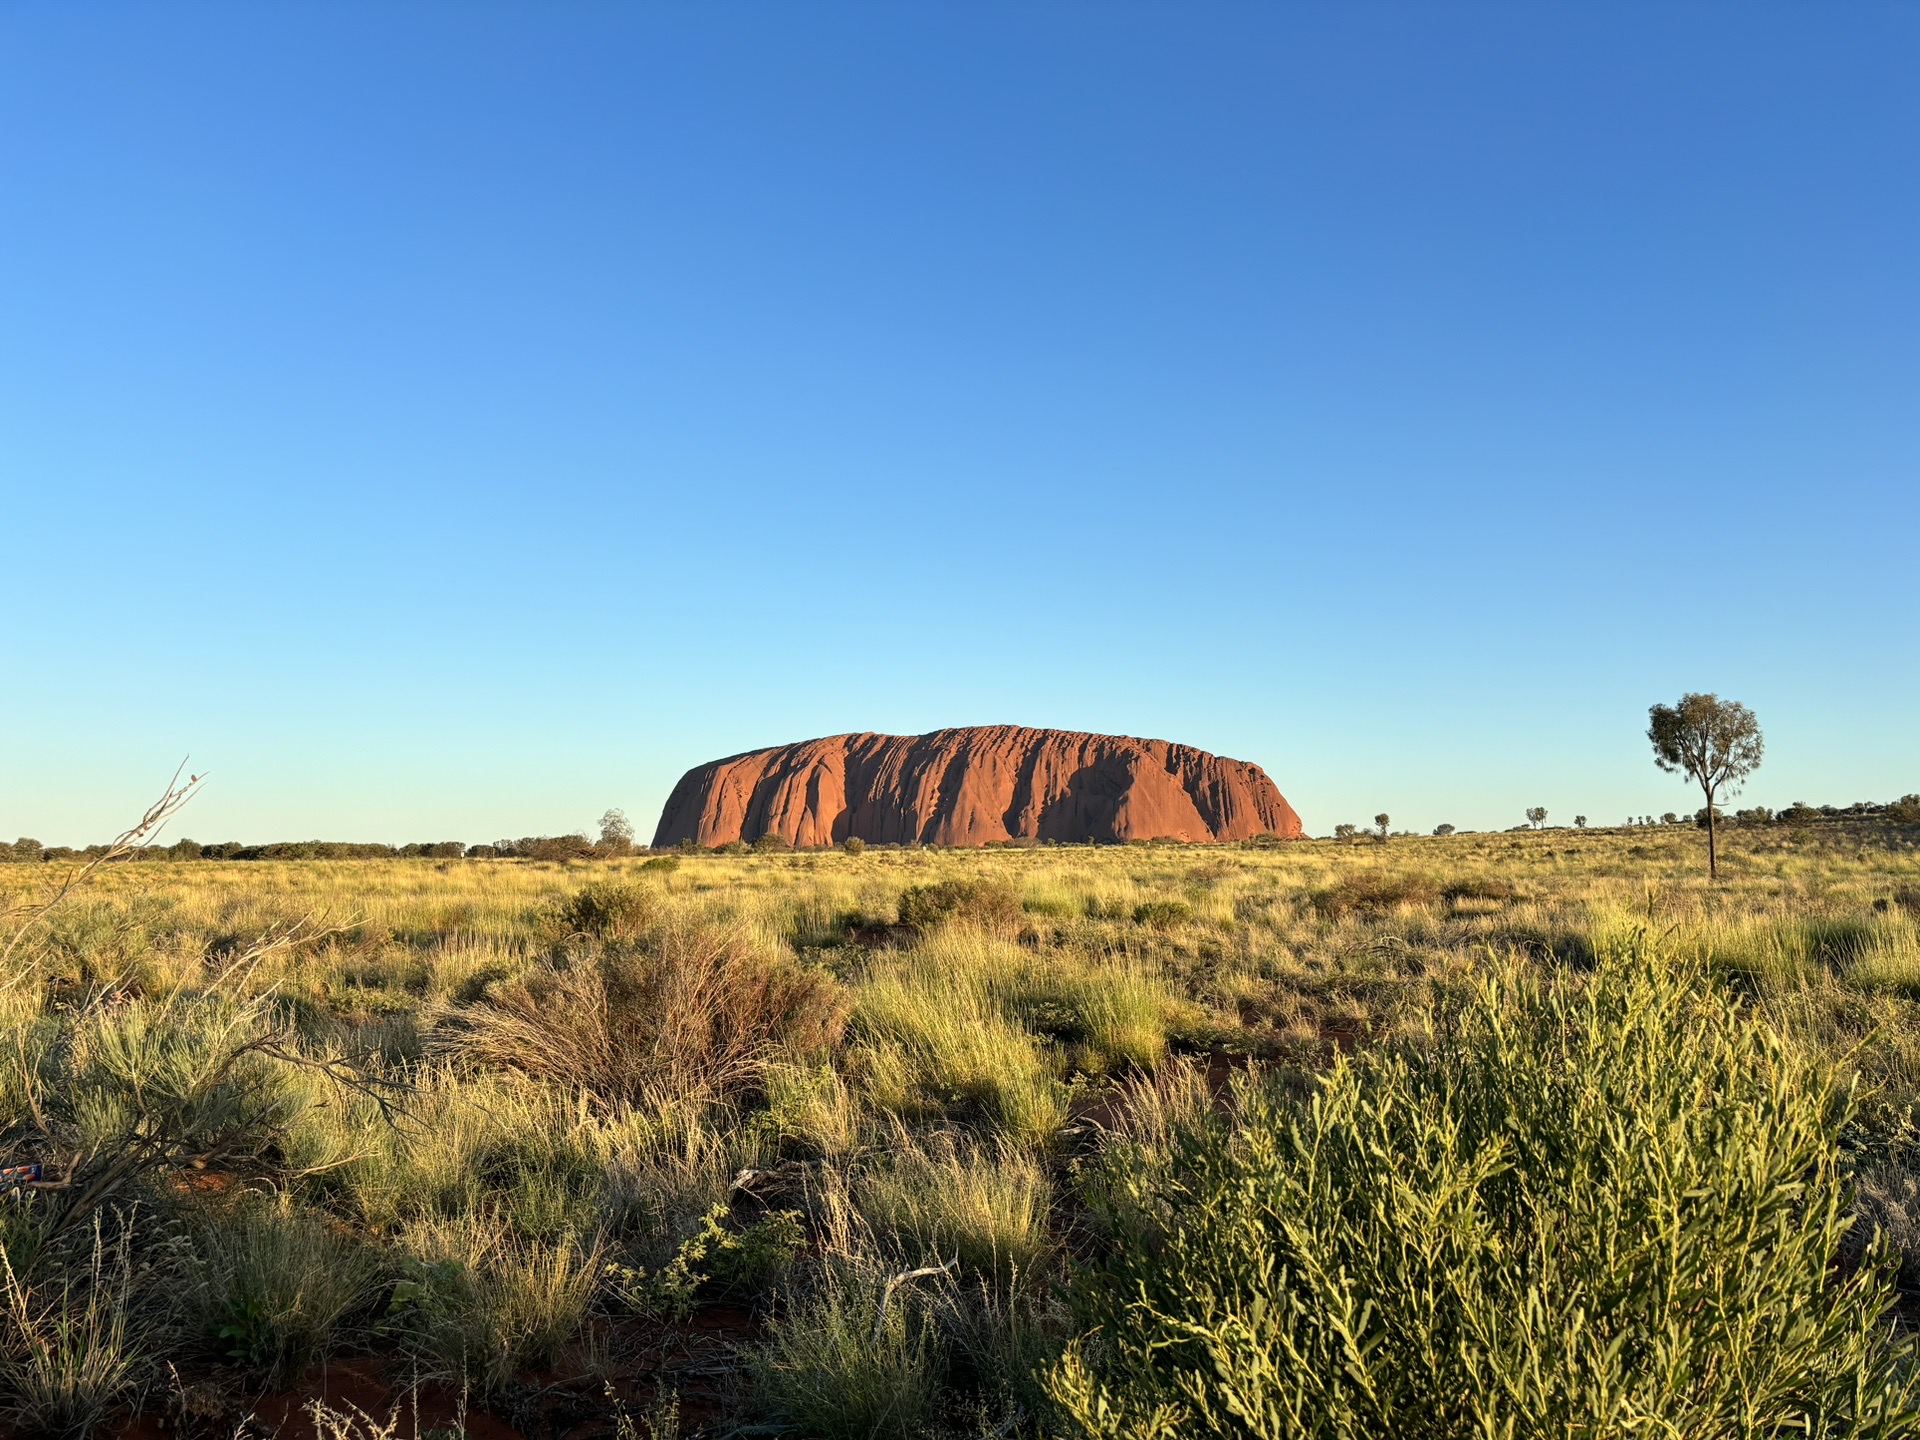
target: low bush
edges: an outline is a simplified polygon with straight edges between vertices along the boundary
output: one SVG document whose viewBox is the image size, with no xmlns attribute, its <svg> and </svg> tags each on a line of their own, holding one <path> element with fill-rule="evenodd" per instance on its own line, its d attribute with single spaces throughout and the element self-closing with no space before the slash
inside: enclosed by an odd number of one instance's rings
<svg viewBox="0 0 1920 1440">
<path fill-rule="evenodd" d="M 780 1057 L 804 1058 L 819 1053 L 837 1040 L 848 1014 L 842 990 L 830 976 L 764 950 L 741 929 L 685 924 L 659 930 L 633 951 L 600 949 L 492 986 L 479 1002 L 445 1011 L 430 1040 L 433 1051 L 462 1060 L 512 1070 L 614 1106 L 629 1105 L 658 1090 L 732 1095 L 758 1092 L 766 1063 Z"/>
<path fill-rule="evenodd" d="M 1430 1046 L 1383 1048 L 1338 1064 L 1307 1103 L 1253 1083 L 1238 1088 L 1239 1119 L 1183 1124 L 1163 1160 L 1118 1144 L 1094 1197 L 1113 1241 L 1105 1260 L 1075 1275 L 1075 1312 L 1090 1336 L 1053 1367 L 1047 1385 L 1069 1433 L 1085 1436 L 1839 1435 L 1888 1436 L 1920 1433 L 1912 1345 L 1890 1333 L 1891 1290 L 1873 1255 L 1851 1274 L 1836 1273 L 1850 1205 L 1838 1137 L 1852 1100 L 1760 1021 L 1712 993 L 1700 971 L 1637 947 L 1607 956 L 1592 976 L 1543 979 L 1511 970 L 1439 1016 Z"/>
<path fill-rule="evenodd" d="M 566 1236 L 552 1243 L 527 1240 L 483 1213 L 452 1220 L 423 1222 L 400 1238 L 407 1253 L 403 1278 L 395 1287 L 388 1313 L 389 1322 L 438 1376 L 489 1395 L 501 1393 L 523 1369 L 548 1367 L 577 1333 L 597 1289 L 604 1263 L 600 1249 Z"/>
<path fill-rule="evenodd" d="M 343 1323 L 373 1299 L 379 1268 L 365 1247 L 336 1233 L 321 1215 L 282 1203 L 247 1203 L 210 1216 L 199 1243 L 205 1260 L 198 1313 L 206 1328 L 206 1339 L 213 1352 L 242 1364 L 271 1385 L 290 1379 L 333 1349 Z"/>
<path fill-rule="evenodd" d="M 652 888 L 618 880 L 607 880 L 590 884 L 555 904 L 554 921 L 562 934 L 583 936 L 609 942 L 630 944 L 637 940 L 659 913 L 658 892 Z"/>
<path fill-rule="evenodd" d="M 780 1422 L 821 1440 L 922 1440 L 939 1404 L 947 1365 L 946 1345 L 920 1296 L 892 1278 L 850 1264 L 832 1268 L 815 1289 L 773 1319 L 768 1339 L 751 1354 L 751 1368 L 761 1406 Z"/>
<path fill-rule="evenodd" d="M 1186 901 L 1170 899 L 1158 899 L 1141 903 L 1133 909 L 1132 919 L 1135 924 L 1158 929 L 1167 929 L 1189 922 L 1193 917 L 1192 907 Z"/>
<path fill-rule="evenodd" d="M 656 1270 L 614 1261 L 606 1267 L 610 1288 L 621 1303 L 637 1314 L 686 1319 L 700 1295 L 740 1297 L 757 1294 L 782 1278 L 807 1244 L 799 1211 L 776 1211 L 738 1228 L 728 1225 L 728 1206 L 717 1202 L 705 1215 L 697 1232 L 682 1242 L 673 1256 Z"/>
<path fill-rule="evenodd" d="M 1428 905 L 1442 898 L 1442 886 L 1434 877 L 1422 874 L 1377 870 L 1355 872 L 1312 894 L 1310 903 L 1323 915 L 1333 919 L 1352 913 L 1380 913 L 1405 905 Z"/>
<path fill-rule="evenodd" d="M 991 881 L 967 880 L 945 880 L 930 885 L 909 887 L 902 893 L 899 903 L 899 924 L 924 930 L 944 920 L 955 919 L 970 921 L 990 929 L 1005 929 L 1017 926 L 1022 919 L 1023 909 L 1020 898 L 1009 886 Z"/>
</svg>

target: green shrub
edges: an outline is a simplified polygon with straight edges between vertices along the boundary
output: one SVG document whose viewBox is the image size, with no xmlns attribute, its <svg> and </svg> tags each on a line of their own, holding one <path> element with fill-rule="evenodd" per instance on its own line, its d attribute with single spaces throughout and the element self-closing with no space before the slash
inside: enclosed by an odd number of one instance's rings
<svg viewBox="0 0 1920 1440">
<path fill-rule="evenodd" d="M 864 853 L 867 844 L 860 836 L 849 836 L 842 843 L 841 848 L 846 854 L 856 856 Z"/>
<path fill-rule="evenodd" d="M 659 903 L 657 890 L 628 882 L 608 880 L 593 883 L 556 903 L 554 915 L 562 932 L 618 943 L 634 943 L 657 914 Z"/>
<path fill-rule="evenodd" d="M 1152 928 L 1167 929 L 1190 921 L 1193 916 L 1192 907 L 1184 901 L 1171 899 L 1159 899 L 1141 903 L 1134 908 L 1132 918 L 1134 923 Z"/>
<path fill-rule="evenodd" d="M 1440 1015 L 1430 1047 L 1373 1050 L 1335 1067 L 1309 1103 L 1289 1102 L 1277 1088 L 1242 1085 L 1238 1125 L 1211 1119 L 1183 1126 L 1163 1164 L 1117 1145 L 1096 1201 L 1113 1238 L 1107 1259 L 1074 1278 L 1075 1311 L 1092 1339 L 1069 1348 L 1046 1382 L 1070 1433 L 1083 1436 L 1910 1435 L 1920 1430 L 1910 1344 L 1890 1337 L 1890 1287 L 1872 1261 L 1845 1277 L 1835 1271 L 1850 1212 L 1837 1138 L 1852 1099 L 1761 1023 L 1709 991 L 1698 967 L 1674 967 L 1641 946 L 1605 957 L 1592 977 L 1542 980 L 1514 970 Z"/>
<path fill-rule="evenodd" d="M 1023 913 L 1020 897 L 1008 886 L 991 881 L 943 880 L 930 885 L 909 887 L 901 895 L 899 905 L 899 924 L 922 930 L 950 918 L 969 920 L 988 928 L 1008 928 L 1019 924 Z"/>
<path fill-rule="evenodd" d="M 706 1213 L 696 1234 L 683 1241 L 672 1258 L 656 1270 L 613 1262 L 606 1269 L 611 1290 L 627 1308 L 644 1315 L 663 1315 L 684 1321 L 704 1288 L 716 1295 L 757 1293 L 783 1277 L 806 1244 L 799 1211 L 775 1211 L 735 1231 L 727 1226 L 728 1205 L 718 1202 Z"/>
</svg>

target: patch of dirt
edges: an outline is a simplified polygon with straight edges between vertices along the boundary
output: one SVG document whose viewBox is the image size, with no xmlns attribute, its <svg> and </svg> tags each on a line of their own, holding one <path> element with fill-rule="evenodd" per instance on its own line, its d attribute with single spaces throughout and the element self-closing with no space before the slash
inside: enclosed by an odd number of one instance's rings
<svg viewBox="0 0 1920 1440">
<path fill-rule="evenodd" d="M 523 1374 L 501 1396 L 484 1402 L 440 1381 L 419 1382 L 373 1355 L 334 1358 L 283 1390 L 250 1392 L 242 1378 L 224 1369 L 181 1381 L 171 1393 L 150 1396 L 142 1412 L 111 1420 L 97 1432 L 114 1440 L 320 1440 L 310 1409 L 316 1404 L 369 1417 L 375 1428 L 393 1421 L 395 1440 L 600 1440 L 618 1434 L 621 1416 L 644 1416 L 665 1396 L 678 1396 L 683 1434 L 697 1435 L 703 1427 L 725 1419 L 735 1394 L 740 1348 L 764 1332 L 760 1319 L 744 1308 L 716 1303 L 696 1310 L 685 1322 L 596 1321 L 575 1352 L 553 1371 Z"/>
</svg>

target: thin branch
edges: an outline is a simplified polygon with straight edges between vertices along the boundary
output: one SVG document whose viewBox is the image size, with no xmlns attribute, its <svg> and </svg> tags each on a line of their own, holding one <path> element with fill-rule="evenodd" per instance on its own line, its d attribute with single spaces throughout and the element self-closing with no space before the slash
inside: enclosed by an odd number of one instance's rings
<svg viewBox="0 0 1920 1440">
<path fill-rule="evenodd" d="M 114 838 L 101 852 L 74 865 L 60 882 L 42 901 L 25 903 L 0 915 L 0 922 L 12 925 L 12 933 L 0 953 L 0 966 L 4 966 L 34 926 L 64 902 L 76 890 L 88 882 L 102 866 L 130 858 L 194 797 L 206 776 L 188 774 L 184 784 L 180 779 L 187 765 L 183 759 L 161 797 L 152 803 L 134 825 Z M 20 973 L 0 981 L 0 991 L 20 980 Z"/>
</svg>

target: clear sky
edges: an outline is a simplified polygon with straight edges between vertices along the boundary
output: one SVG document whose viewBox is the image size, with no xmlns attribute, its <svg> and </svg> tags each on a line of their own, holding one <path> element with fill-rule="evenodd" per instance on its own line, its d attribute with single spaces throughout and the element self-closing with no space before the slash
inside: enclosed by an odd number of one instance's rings
<svg viewBox="0 0 1920 1440">
<path fill-rule="evenodd" d="M 1528 804 L 1604 822 L 1698 803 L 1650 762 L 1646 707 L 1703 688 L 1751 704 L 1769 736 L 1750 802 L 1877 800 L 1920 788 L 1920 14 L 1914 4 L 335 4 L 7 5 L 0 29 L 0 832 L 74 844 L 118 829 L 188 753 L 213 779 L 176 831 L 202 839 L 467 839 L 577 829 L 618 804 L 648 833 L 673 780 L 703 759 L 818 734 L 1007 722 L 1162 736 L 1264 764 L 1316 834 L 1385 809 L 1405 827 L 1515 825 Z"/>
</svg>

